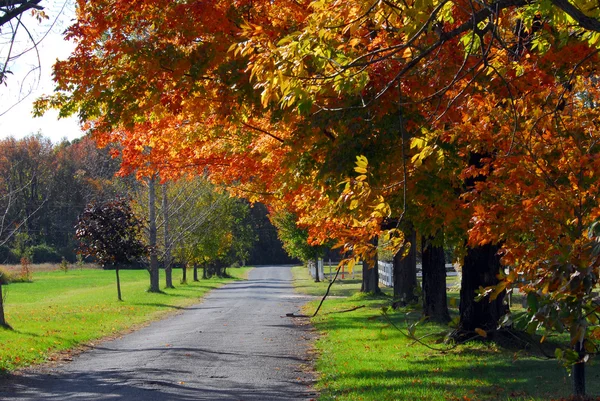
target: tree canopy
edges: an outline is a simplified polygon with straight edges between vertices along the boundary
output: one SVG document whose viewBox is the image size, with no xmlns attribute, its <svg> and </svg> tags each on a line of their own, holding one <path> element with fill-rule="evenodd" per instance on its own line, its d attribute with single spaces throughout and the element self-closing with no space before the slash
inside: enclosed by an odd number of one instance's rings
<svg viewBox="0 0 600 401">
<path fill-rule="evenodd" d="M 175 178 L 187 170 L 208 174 L 212 181 L 229 186 L 233 192 L 268 204 L 271 209 L 293 213 L 313 246 L 333 239 L 359 257 L 373 252 L 375 236 L 397 248 L 402 242 L 402 233 L 382 230 L 384 219 L 409 219 L 420 233 L 433 236 L 442 229 L 447 240 L 459 248 L 495 245 L 509 270 L 499 285 L 481 290 L 492 299 L 507 288 L 518 287 L 531 299 L 526 326 L 533 331 L 542 326 L 570 332 L 573 345 L 599 336 L 597 309 L 592 293 L 599 276 L 594 225 L 600 215 L 598 131 L 598 52 L 600 45 L 600 9 L 583 0 L 496 0 L 488 3 L 467 0 L 373 1 L 358 0 L 193 2 L 92 0 L 79 2 L 78 17 L 66 36 L 78 43 L 72 57 L 55 65 L 56 93 L 37 102 L 37 112 L 57 106 L 63 115 L 76 113 L 101 145 L 118 142 L 123 159 L 122 172 L 143 176 L 160 169 L 161 176 Z"/>
</svg>

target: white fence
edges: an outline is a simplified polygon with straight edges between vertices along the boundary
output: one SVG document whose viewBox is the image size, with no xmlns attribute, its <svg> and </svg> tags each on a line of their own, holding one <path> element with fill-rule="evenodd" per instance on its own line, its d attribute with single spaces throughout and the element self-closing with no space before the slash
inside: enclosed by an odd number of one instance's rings
<svg viewBox="0 0 600 401">
<path fill-rule="evenodd" d="M 393 287 L 393 264 L 389 262 L 378 261 L 379 279 L 379 283 L 385 286 L 389 287 Z"/>
<path fill-rule="evenodd" d="M 322 259 L 318 259 L 318 268 L 319 280 L 323 281 L 324 279 L 324 264 Z M 316 279 L 317 270 L 316 265 L 313 261 L 309 261 L 308 265 L 309 271 L 314 280 L 315 277 Z"/>
<path fill-rule="evenodd" d="M 393 287 L 393 263 L 389 262 L 378 261 L 379 281 L 382 285 L 389 287 Z M 449 272 L 451 276 L 455 269 L 452 263 L 445 264 L 447 274 Z M 422 276 L 422 266 L 419 262 L 416 267 L 417 269 L 417 275 L 418 277 Z"/>
</svg>

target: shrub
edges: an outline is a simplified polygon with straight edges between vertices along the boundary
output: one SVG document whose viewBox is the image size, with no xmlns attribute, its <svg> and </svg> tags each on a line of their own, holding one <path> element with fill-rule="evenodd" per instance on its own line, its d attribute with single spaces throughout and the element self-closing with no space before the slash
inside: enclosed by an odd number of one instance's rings
<svg viewBox="0 0 600 401">
<path fill-rule="evenodd" d="M 60 265 L 60 269 L 65 273 L 67 273 L 69 269 L 69 264 L 67 260 L 63 257 L 61 262 Z"/>
<path fill-rule="evenodd" d="M 21 264 L 21 268 L 20 272 L 9 271 L 7 268 L 0 266 L 0 284 L 5 285 L 12 283 L 24 283 L 33 281 L 31 268 L 30 267 L 30 263 L 27 258 L 23 258 Z"/>
<path fill-rule="evenodd" d="M 26 257 L 22 257 L 20 262 L 21 266 L 21 270 L 20 274 L 17 278 L 17 280 L 16 281 L 14 275 L 12 280 L 13 282 L 17 281 L 24 282 L 32 282 L 32 280 L 31 261 Z"/>
<path fill-rule="evenodd" d="M 9 271 L 4 268 L 0 267 L 0 284 L 5 285 L 10 283 L 11 281 L 12 283 L 12 275 Z"/>
<path fill-rule="evenodd" d="M 41 244 L 30 247 L 31 259 L 33 263 L 61 263 L 62 258 L 57 251 L 53 248 L 45 244 Z"/>
</svg>

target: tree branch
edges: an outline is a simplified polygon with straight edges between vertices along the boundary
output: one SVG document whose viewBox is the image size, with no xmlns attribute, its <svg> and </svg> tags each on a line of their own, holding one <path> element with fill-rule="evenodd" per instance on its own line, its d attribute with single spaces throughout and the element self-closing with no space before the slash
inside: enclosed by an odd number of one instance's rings
<svg viewBox="0 0 600 401">
<path fill-rule="evenodd" d="M 597 32 L 600 32 L 600 21 L 592 17 L 588 16 L 572 4 L 567 0 L 551 0 L 554 5 L 562 10 L 579 23 L 580 26 L 585 29 Z"/>
<path fill-rule="evenodd" d="M 19 1 L 17 0 L 9 0 L 5 2 L 10 6 L 20 4 L 19 6 L 13 9 L 9 10 L 4 9 L 0 8 L 4 13 L 0 18 L 0 27 L 6 23 L 22 14 L 27 11 L 31 9 L 36 9 L 41 10 L 44 8 L 38 4 L 42 1 L 40 0 Z"/>
</svg>

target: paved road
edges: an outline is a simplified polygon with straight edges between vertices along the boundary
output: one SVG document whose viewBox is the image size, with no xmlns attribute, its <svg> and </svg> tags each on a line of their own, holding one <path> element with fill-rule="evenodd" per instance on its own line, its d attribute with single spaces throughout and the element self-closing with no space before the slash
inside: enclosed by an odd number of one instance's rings
<svg viewBox="0 0 600 401">
<path fill-rule="evenodd" d="M 249 280 L 230 284 L 214 291 L 200 304 L 186 309 L 181 313 L 113 341 L 105 342 L 75 358 L 73 362 L 47 371 L 26 373 L 22 376 L 9 378 L 0 391 L 0 400 L 131 400 L 135 401 L 170 400 L 305 400 L 317 397 L 311 388 L 312 376 L 306 372 L 307 352 L 312 334 L 309 328 L 282 316 L 289 312 L 296 312 L 307 299 L 293 293 L 291 286 L 291 274 L 288 267 L 260 267 L 250 271 Z"/>
</svg>

